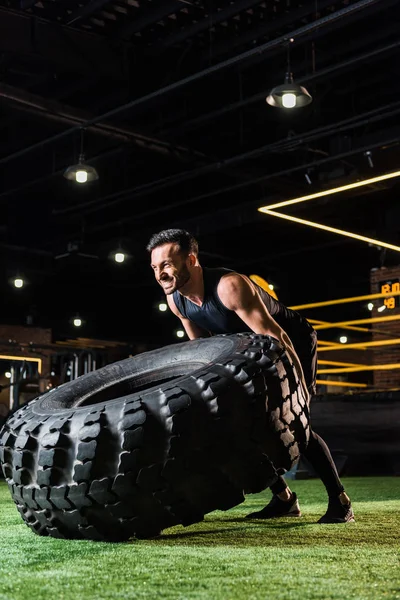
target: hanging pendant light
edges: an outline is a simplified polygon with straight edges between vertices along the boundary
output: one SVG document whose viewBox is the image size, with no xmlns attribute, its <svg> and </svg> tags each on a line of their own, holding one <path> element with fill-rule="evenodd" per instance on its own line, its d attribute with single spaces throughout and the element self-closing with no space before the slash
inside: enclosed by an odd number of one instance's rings
<svg viewBox="0 0 400 600">
<path fill-rule="evenodd" d="M 294 83 L 292 73 L 287 72 L 285 76 L 285 82 L 281 85 L 274 87 L 266 98 L 266 102 L 271 106 L 288 109 L 306 106 L 312 102 L 312 98 L 308 91 L 304 87 Z"/>
<path fill-rule="evenodd" d="M 97 170 L 91 166 L 84 163 L 85 158 L 84 154 L 80 154 L 78 164 L 70 166 L 65 170 L 64 175 L 66 179 L 74 181 L 78 183 L 84 183 L 92 181 L 99 179 L 99 176 Z"/>
<path fill-rule="evenodd" d="M 97 170 L 93 167 L 85 163 L 85 155 L 83 149 L 83 140 L 84 130 L 82 127 L 81 132 L 81 148 L 78 163 L 67 168 L 64 173 L 63 176 L 67 179 L 81 184 L 97 180 L 99 177 Z"/>
<path fill-rule="evenodd" d="M 312 98 L 308 91 L 302 86 L 295 84 L 293 78 L 290 68 L 290 43 L 294 41 L 292 37 L 288 42 L 287 47 L 287 71 L 285 75 L 284 83 L 273 88 L 268 96 L 267 95 L 266 102 L 271 106 L 288 109 L 306 106 L 312 102 Z"/>
</svg>

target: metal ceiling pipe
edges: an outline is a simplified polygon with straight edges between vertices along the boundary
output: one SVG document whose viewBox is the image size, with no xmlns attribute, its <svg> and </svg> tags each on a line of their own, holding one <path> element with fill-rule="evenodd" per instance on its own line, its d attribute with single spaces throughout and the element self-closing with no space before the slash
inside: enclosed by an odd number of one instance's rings
<svg viewBox="0 0 400 600">
<path fill-rule="evenodd" d="M 85 214 L 113 206 L 125 200 L 128 194 L 130 199 L 143 196 L 197 177 L 230 167 L 250 158 L 255 158 L 267 153 L 287 151 L 289 149 L 294 149 L 295 145 L 300 146 L 330 135 L 382 120 L 386 118 L 400 113 L 400 101 L 399 101 L 351 118 L 316 129 L 306 134 L 301 134 L 272 143 L 266 145 L 219 162 L 204 166 L 187 172 L 171 175 L 156 181 L 126 189 L 79 205 L 79 211 Z M 190 203 L 214 195 L 248 186 L 268 179 L 271 176 L 267 175 L 251 179 L 209 193 L 201 196 L 189 199 L 179 203 L 169 204 L 161 209 L 171 208 Z M 65 214 L 76 211 L 76 207 L 71 207 L 53 211 L 53 214 Z M 385 108 L 390 110 L 388 114 L 384 113 Z M 146 217 L 151 213 L 145 212 Z"/>
<path fill-rule="evenodd" d="M 77 28 L 69 27 L 59 23 L 54 23 L 36 13 L 35 14 L 13 10 L 0 5 L 0 29 L 1 51 L 13 56 L 33 55 L 38 59 L 45 59 L 47 64 L 60 66 L 64 69 L 89 76 L 96 72 L 100 75 L 105 75 L 112 80 L 125 81 L 126 77 L 123 66 L 123 62 L 120 57 L 109 44 L 105 44 L 103 36 Z"/>
<path fill-rule="evenodd" d="M 336 130 L 336 127 L 341 126 L 346 122 L 351 127 L 357 126 L 356 121 L 358 119 L 377 115 L 377 120 L 382 120 L 388 116 L 383 113 L 385 109 L 397 107 L 400 103 L 393 103 L 388 105 L 343 121 L 310 131 L 307 135 L 311 136 L 315 134 L 317 135 L 313 140 L 304 140 L 304 135 L 295 136 L 288 141 L 286 138 L 265 147 L 265 152 L 285 151 L 285 145 L 294 144 L 299 140 L 305 142 L 318 140 L 318 133 L 326 135 Z M 118 198 L 115 203 L 124 201 L 126 195 L 130 195 L 134 192 L 152 193 L 151 186 L 179 183 L 179 178 L 183 175 L 179 173 L 180 174 L 157 180 L 151 183 L 124 189 L 100 199 L 100 202 L 107 202 L 114 198 Z M 0 198 L 4 198 L 17 192 L 42 183 L 63 173 L 63 169 L 61 169 L 11 189 L 4 191 L 0 193 Z M 94 157 L 87 161 L 91 164 L 122 152 L 122 147 L 117 147 L 102 153 Z M 195 177 L 201 175 L 203 171 L 197 169 L 183 174 L 184 178 L 183 181 L 192 176 Z M 98 204 L 99 200 L 93 200 L 79 206 L 80 209 Z M 72 207 L 69 209 L 62 209 L 58 211 L 53 211 L 53 214 L 61 214 L 68 213 L 76 209 Z M 239 184 L 235 184 L 232 189 L 236 189 L 240 185 L 244 186 L 254 184 L 254 179 Z M 214 164 L 215 169 L 221 169 L 223 165 L 219 162 Z M 217 195 L 219 190 L 214 190 Z M 214 165 L 208 165 L 211 169 Z"/>
<path fill-rule="evenodd" d="M 270 173 L 262 177 L 263 182 L 276 177 L 286 176 L 293 173 L 305 171 L 309 168 L 313 168 L 322 165 L 337 161 L 343 160 L 357 154 L 361 154 L 365 151 L 394 144 L 398 144 L 399 138 L 398 133 L 397 135 L 387 138 L 376 143 L 370 143 L 348 151 L 332 156 L 327 157 L 316 161 L 299 165 L 282 170 L 278 172 Z M 134 216 L 124 219 L 124 225 L 135 220 L 153 215 L 166 209 L 175 208 L 181 205 L 185 206 L 191 203 L 193 199 L 189 199 L 166 206 L 160 207 L 147 212 L 140 215 L 136 214 Z M 120 221 L 108 221 L 102 225 L 87 228 L 86 233 L 88 234 L 102 231 L 119 224 Z M 233 209 L 249 209 L 249 201 L 244 204 L 237 205 L 228 209 L 231 213 Z M 215 213 L 212 213 L 212 219 L 208 216 L 209 223 L 215 223 Z M 254 206 L 259 206 L 261 200 L 254 201 Z M 254 211 L 256 215 L 261 214 Z M 209 196 L 213 195 L 210 192 Z"/>
<path fill-rule="evenodd" d="M 21 3 L 21 8 L 22 10 L 26 10 L 32 7 L 36 4 L 37 0 L 22 0 Z"/>
<path fill-rule="evenodd" d="M 172 127 L 162 130 L 158 133 L 168 136 L 172 131 L 174 134 L 189 131 L 202 125 L 206 122 L 218 118 L 224 114 L 238 109 L 244 106 L 264 100 L 270 88 L 266 90 L 252 96 L 238 101 L 206 114 L 185 122 L 179 127 Z M 339 71 L 344 70 L 360 62 L 368 60 L 386 52 L 398 49 L 400 46 L 400 40 L 395 42 L 381 47 L 377 49 L 357 56 L 327 68 L 300 77 L 296 76 L 296 83 L 302 84 L 320 80 L 327 76 Z"/>
<path fill-rule="evenodd" d="M 267 174 L 250 180 L 215 190 L 186 200 L 185 203 L 199 202 L 211 197 L 224 193 L 232 192 L 247 186 L 260 184 L 272 178 L 282 176 L 299 171 L 306 171 L 315 167 L 337 160 L 342 160 L 348 157 L 363 153 L 370 150 L 395 143 L 399 139 L 397 134 L 397 138 L 390 138 L 390 140 L 381 140 L 374 142 L 370 142 L 366 145 L 353 149 L 350 151 L 334 156 L 329 156 L 320 160 L 292 167 L 287 171 L 285 170 Z M 169 205 L 168 208 L 176 207 L 174 205 Z M 138 214 L 135 216 L 139 217 L 142 215 Z M 400 109 L 396 112 L 400 114 Z"/>
<path fill-rule="evenodd" d="M 4 243 L 0 243 L 0 247 L 4 250 L 18 253 L 33 254 L 40 255 L 40 256 L 52 258 L 53 254 L 47 251 L 39 249 L 32 249 L 34 248 Z"/>
<path fill-rule="evenodd" d="M 48 119 L 70 124 L 74 123 L 82 126 L 90 120 L 90 116 L 85 111 L 62 104 L 56 101 L 46 99 L 28 92 L 0 82 L 0 97 L 15 103 L 24 110 L 29 111 Z M 124 126 L 105 124 L 94 124 L 87 128 L 97 134 L 117 139 L 124 142 L 132 142 L 139 146 L 150 150 L 154 150 L 172 156 L 189 155 L 203 160 L 207 159 L 206 155 L 182 146 L 175 145 L 165 141 L 152 137 L 144 135 L 128 127 Z"/>
<path fill-rule="evenodd" d="M 216 57 L 222 54 L 232 51 L 235 47 L 254 42 L 258 39 L 275 31 L 286 27 L 295 21 L 300 21 L 311 14 L 313 19 L 316 11 L 320 12 L 331 6 L 337 6 L 337 2 L 333 0 L 321 0 L 316 4 L 312 2 L 305 6 L 302 6 L 272 21 L 268 21 L 255 28 L 244 32 L 236 36 L 231 40 L 217 41 L 213 46 L 213 56 Z M 290 33 L 287 37 L 293 37 Z M 203 57 L 207 57 L 206 52 Z M 397 3 L 395 0 L 391 3 Z M 346 3 L 342 0 L 342 4 Z"/>
<path fill-rule="evenodd" d="M 332 0 L 320 0 L 316 6 L 315 3 L 309 3 L 305 6 L 301 6 L 292 11 L 287 12 L 273 20 L 269 20 L 250 30 L 244 32 L 236 36 L 230 41 L 226 40 L 222 42 L 216 42 L 213 46 L 213 54 L 214 58 L 220 54 L 225 54 L 229 51 L 232 51 L 235 47 L 249 43 L 255 42 L 259 38 L 271 34 L 278 30 L 285 30 L 286 27 L 296 21 L 301 21 L 305 18 L 312 15 L 312 18 L 314 18 L 316 10 L 320 13 L 326 8 L 337 4 Z"/>
<path fill-rule="evenodd" d="M 74 24 L 75 22 L 92 14 L 97 10 L 101 8 L 111 0 L 91 0 L 85 4 L 75 11 L 70 14 L 66 22 L 67 26 Z"/>
<path fill-rule="evenodd" d="M 225 8 L 221 10 L 217 10 L 200 21 L 188 26 L 183 27 L 177 32 L 170 36 L 168 36 L 158 44 L 156 48 L 161 49 L 168 48 L 198 34 L 199 33 L 210 28 L 219 23 L 227 20 L 235 16 L 248 9 L 260 4 L 266 0 L 239 0 L 229 5 Z M 332 5 L 332 0 L 325 0 L 327 2 Z M 309 13 L 316 9 L 308 9 Z"/>
<path fill-rule="evenodd" d="M 223 69 L 236 65 L 253 56 L 283 45 L 289 37 L 298 38 L 311 32 L 343 18 L 352 15 L 383 0 L 359 0 L 359 1 L 330 15 L 314 21 L 293 31 L 261 45 L 187 77 L 118 107 L 87 121 L 80 126 L 76 126 L 31 145 L 0 159 L 0 165 L 40 148 L 57 141 L 80 130 L 82 126 L 86 128 L 116 115 L 122 112 L 136 107 L 158 97 L 176 90 L 190 83 L 197 81 Z"/>
<path fill-rule="evenodd" d="M 143 14 L 141 14 L 135 15 L 133 19 L 122 26 L 116 34 L 116 38 L 129 36 L 167 17 L 171 14 L 182 9 L 184 6 L 183 0 L 178 0 L 167 2 L 164 0 L 158 0 L 158 4 L 156 7 L 150 8 Z"/>
<path fill-rule="evenodd" d="M 351 15 L 348 20 L 343 23 L 336 21 L 331 24 L 328 30 L 321 29 L 302 36 L 300 44 L 318 43 L 320 39 L 329 34 L 331 39 L 331 46 L 334 47 L 337 42 L 336 40 L 341 38 L 343 28 L 351 24 L 357 24 L 361 29 L 364 28 L 367 32 L 369 27 L 368 23 L 364 24 L 363 19 L 367 16 L 370 20 L 376 12 L 377 16 L 385 10 L 389 10 L 394 5 L 398 5 L 398 0 L 381 0 L 381 3 L 370 7 L 364 13 Z M 234 52 L 233 48 L 228 49 L 222 53 L 216 51 L 216 45 L 213 45 L 213 51 L 214 61 L 223 60 L 223 56 Z M 247 61 L 248 66 L 253 68 L 265 61 L 262 55 L 256 55 Z M 210 59 L 206 51 L 203 51 L 201 59 L 206 63 Z M 259 35 L 256 40 L 252 38 L 246 45 L 259 43 Z M 281 49 L 281 59 L 285 59 Z M 351 45 L 351 40 L 344 46 Z M 333 56 L 335 55 L 333 50 Z"/>
</svg>

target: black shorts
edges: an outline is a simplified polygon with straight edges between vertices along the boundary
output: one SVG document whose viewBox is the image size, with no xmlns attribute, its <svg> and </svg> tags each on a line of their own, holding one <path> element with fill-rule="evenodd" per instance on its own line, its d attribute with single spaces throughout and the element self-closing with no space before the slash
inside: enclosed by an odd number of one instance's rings
<svg viewBox="0 0 400 600">
<path fill-rule="evenodd" d="M 317 334 L 315 330 L 309 333 L 307 340 L 302 339 L 297 348 L 295 343 L 292 341 L 302 366 L 306 384 L 309 392 L 311 396 L 315 395 L 316 391 L 317 363 Z"/>
<path fill-rule="evenodd" d="M 284 322 L 279 322 L 278 318 L 274 317 L 290 338 L 302 366 L 306 384 L 309 392 L 312 397 L 316 392 L 317 362 L 317 333 L 307 320 L 298 315 L 299 319 L 293 318 Z"/>
</svg>

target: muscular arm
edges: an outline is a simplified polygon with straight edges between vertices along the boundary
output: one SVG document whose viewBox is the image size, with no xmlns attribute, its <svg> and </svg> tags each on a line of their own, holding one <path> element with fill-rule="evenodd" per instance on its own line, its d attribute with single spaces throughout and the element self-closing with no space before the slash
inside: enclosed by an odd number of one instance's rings
<svg viewBox="0 0 400 600">
<path fill-rule="evenodd" d="M 307 389 L 301 364 L 289 337 L 273 318 L 262 301 L 256 289 L 248 278 L 237 273 L 232 273 L 221 278 L 218 287 L 218 294 L 221 301 L 228 309 L 233 310 L 248 327 L 255 333 L 265 335 L 269 335 L 278 339 L 288 353 L 295 367 L 306 394 L 308 395 Z"/>
<path fill-rule="evenodd" d="M 209 337 L 210 335 L 209 331 L 204 330 L 194 323 L 187 318 L 183 317 L 176 306 L 172 295 L 167 295 L 167 302 L 170 309 L 180 320 L 190 340 L 191 340 L 203 337 Z"/>
</svg>

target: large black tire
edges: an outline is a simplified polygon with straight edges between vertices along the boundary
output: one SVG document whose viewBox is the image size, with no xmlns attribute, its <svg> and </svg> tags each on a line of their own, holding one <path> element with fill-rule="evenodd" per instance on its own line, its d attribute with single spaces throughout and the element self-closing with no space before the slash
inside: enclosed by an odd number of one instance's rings
<svg viewBox="0 0 400 600">
<path fill-rule="evenodd" d="M 295 370 L 278 342 L 268 336 L 239 334 L 192 341 L 167 347 L 115 363 L 63 385 L 22 407 L 7 421 L 0 434 L 0 455 L 3 471 L 13 498 L 24 521 L 38 534 L 69 538 L 84 538 L 116 541 L 155 535 L 165 528 L 179 523 L 186 525 L 202 520 L 205 514 L 216 509 L 228 509 L 244 501 L 243 493 L 256 493 L 268 487 L 276 478 L 276 469 L 290 469 L 298 459 L 300 451 L 308 441 L 309 427 L 307 400 L 302 393 Z"/>
</svg>

